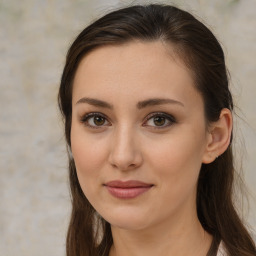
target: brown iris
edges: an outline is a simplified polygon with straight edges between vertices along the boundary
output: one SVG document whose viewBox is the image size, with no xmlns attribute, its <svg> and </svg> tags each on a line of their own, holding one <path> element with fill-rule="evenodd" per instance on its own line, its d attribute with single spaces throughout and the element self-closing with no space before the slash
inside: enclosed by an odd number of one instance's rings
<svg viewBox="0 0 256 256">
<path fill-rule="evenodd" d="M 165 117 L 157 116 L 159 117 L 154 117 L 154 124 L 157 126 L 161 126 L 165 124 Z"/>
<path fill-rule="evenodd" d="M 93 122 L 94 120 L 94 124 L 98 126 L 100 126 L 104 124 L 105 120 L 103 117 L 99 116 L 95 116 Z"/>
</svg>

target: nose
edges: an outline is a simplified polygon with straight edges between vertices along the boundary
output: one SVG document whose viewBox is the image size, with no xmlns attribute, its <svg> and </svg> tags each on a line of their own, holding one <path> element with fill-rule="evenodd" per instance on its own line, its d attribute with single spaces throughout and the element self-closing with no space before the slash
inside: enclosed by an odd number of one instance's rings
<svg viewBox="0 0 256 256">
<path fill-rule="evenodd" d="M 143 159 L 138 140 L 136 140 L 136 135 L 134 131 L 133 131 L 127 127 L 123 127 L 119 129 L 113 134 L 110 154 L 109 155 L 109 161 L 112 166 L 117 169 L 122 171 L 126 171 L 135 169 L 142 165 Z"/>
</svg>

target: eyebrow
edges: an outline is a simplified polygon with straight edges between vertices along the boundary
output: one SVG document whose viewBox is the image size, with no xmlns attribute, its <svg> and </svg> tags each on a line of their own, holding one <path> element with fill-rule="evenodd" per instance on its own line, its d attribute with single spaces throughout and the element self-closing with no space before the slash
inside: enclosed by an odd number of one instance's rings
<svg viewBox="0 0 256 256">
<path fill-rule="evenodd" d="M 138 102 L 137 104 L 137 108 L 140 109 L 150 106 L 160 105 L 167 104 L 176 104 L 184 107 L 184 104 L 176 100 L 167 98 L 151 98 L 153 99 L 149 99 L 142 101 Z"/>
<path fill-rule="evenodd" d="M 85 103 L 87 103 L 91 105 L 104 108 L 113 109 L 113 105 L 110 104 L 104 101 L 92 98 L 83 97 L 85 98 L 80 98 L 82 99 L 78 100 L 76 104 Z"/>
<path fill-rule="evenodd" d="M 159 105 L 168 104 L 176 104 L 184 107 L 184 105 L 183 103 L 173 99 L 165 98 L 152 98 L 142 101 L 138 102 L 136 106 L 137 106 L 138 109 L 141 109 L 146 107 Z M 101 100 L 97 99 L 84 97 L 84 98 L 79 99 L 76 104 L 85 103 L 95 106 L 104 108 L 113 109 L 113 105 Z"/>
</svg>

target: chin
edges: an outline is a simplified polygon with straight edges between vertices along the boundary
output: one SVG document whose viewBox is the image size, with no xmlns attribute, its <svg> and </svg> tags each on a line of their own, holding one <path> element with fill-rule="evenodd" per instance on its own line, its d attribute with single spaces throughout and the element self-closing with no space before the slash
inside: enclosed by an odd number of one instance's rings
<svg viewBox="0 0 256 256">
<path fill-rule="evenodd" d="M 114 227 L 127 230 L 140 230 L 144 229 L 149 226 L 150 220 L 147 215 L 143 214 L 142 212 L 139 213 L 135 211 L 131 212 L 127 210 L 123 211 L 113 212 L 104 216 L 104 214 L 102 215 L 101 216 Z"/>
<path fill-rule="evenodd" d="M 147 228 L 148 224 L 149 223 L 145 223 L 145 221 L 140 221 L 124 220 L 114 220 L 111 222 L 109 222 L 112 227 L 114 227 L 125 230 L 129 230 L 134 231 L 143 230 L 143 229 Z"/>
</svg>

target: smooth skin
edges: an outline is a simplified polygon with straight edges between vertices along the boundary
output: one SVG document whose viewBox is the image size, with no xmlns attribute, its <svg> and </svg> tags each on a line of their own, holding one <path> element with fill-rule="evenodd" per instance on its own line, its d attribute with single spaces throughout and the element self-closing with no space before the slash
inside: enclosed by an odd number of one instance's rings
<svg viewBox="0 0 256 256">
<path fill-rule="evenodd" d="M 204 106 L 202 97 L 195 87 L 191 73 L 170 47 L 159 41 L 153 42 L 143 42 L 136 41 L 118 46 L 104 46 L 91 52 L 83 58 L 76 73 L 73 86 L 71 140 L 71 148 L 82 190 L 92 205 L 103 218 L 110 223 L 114 242 L 109 256 L 153 256 L 157 255 L 168 256 L 206 256 L 213 238 L 202 227 L 198 219 L 196 209 L 196 191 L 199 172 L 202 163 L 210 163 L 225 151 L 229 144 L 232 127 L 232 117 L 229 109 L 223 109 L 218 121 L 207 127 L 204 115 Z M 139 180 L 153 185 L 151 189 L 133 199 L 119 199 L 110 194 L 104 185 L 111 180 Z"/>
</svg>

